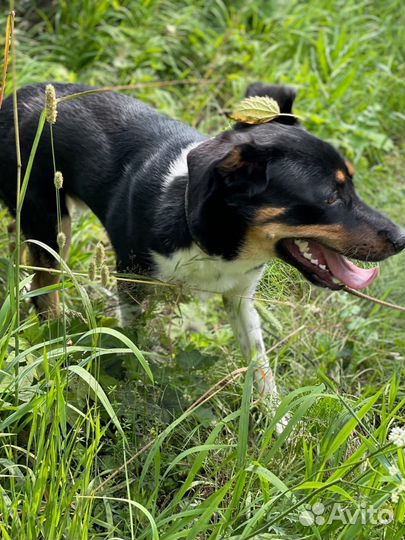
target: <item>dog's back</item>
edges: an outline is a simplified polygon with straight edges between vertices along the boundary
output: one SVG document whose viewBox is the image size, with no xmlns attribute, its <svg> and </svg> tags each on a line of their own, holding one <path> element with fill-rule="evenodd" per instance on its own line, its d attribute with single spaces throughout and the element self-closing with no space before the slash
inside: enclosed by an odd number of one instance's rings
<svg viewBox="0 0 405 540">
<path fill-rule="evenodd" d="M 163 168 L 154 176 L 159 179 L 183 147 L 201 136 L 187 126 L 158 113 L 140 101 L 124 95 L 108 92 L 74 99 L 59 104 L 57 121 L 53 129 L 56 163 L 57 169 L 63 171 L 66 192 L 79 198 L 95 211 L 102 221 L 107 211 L 105 204 L 109 206 L 124 172 L 129 169 L 134 172 L 145 166 L 145 162 L 156 156 L 156 166 Z M 15 180 L 16 176 L 15 139 L 12 98 L 7 98 L 0 113 L 0 159 L 1 167 L 0 196 L 12 211 L 15 207 Z M 27 163 L 45 99 L 45 84 L 26 86 L 18 92 L 20 138 L 23 170 Z M 45 125 L 32 170 L 27 198 L 28 205 L 31 193 L 35 194 L 36 204 L 40 197 L 47 208 L 54 202 L 53 183 L 53 167 L 49 126 Z M 77 85 L 54 84 L 57 97 L 90 90 L 87 86 Z M 101 185 L 103 190 L 103 196 L 99 197 Z M 50 194 L 52 201 L 47 199 Z"/>
<path fill-rule="evenodd" d="M 162 182 L 172 163 L 185 147 L 204 138 L 193 129 L 175 120 L 170 119 L 134 98 L 111 92 L 89 95 L 59 103 L 56 123 L 53 127 L 56 169 L 63 171 L 64 185 L 61 194 L 61 217 L 68 219 L 69 214 L 64 195 L 69 195 L 85 203 L 97 216 L 109 232 L 112 243 L 119 255 L 142 250 L 143 239 L 151 225 L 154 210 L 153 201 L 158 199 L 159 192 L 163 189 Z M 50 133 L 50 126 L 45 124 L 31 173 L 21 219 L 25 236 L 38 239 L 57 250 L 55 234 L 57 223 L 55 192 L 53 181 L 54 172 Z M 0 113 L 0 196 L 14 214 L 16 201 L 16 180 L 15 137 L 12 98 L 7 98 Z M 45 84 L 27 86 L 18 92 L 18 104 L 20 137 L 23 172 L 27 163 L 45 100 Z M 55 84 L 56 96 L 60 97 L 89 90 L 87 86 Z M 137 212 L 137 227 L 129 218 Z"/>
</svg>

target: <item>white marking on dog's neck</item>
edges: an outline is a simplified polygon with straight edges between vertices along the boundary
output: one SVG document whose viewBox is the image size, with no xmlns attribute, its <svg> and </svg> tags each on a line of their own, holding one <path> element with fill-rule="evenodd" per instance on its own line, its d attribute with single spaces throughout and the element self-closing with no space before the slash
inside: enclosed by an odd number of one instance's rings
<svg viewBox="0 0 405 540">
<path fill-rule="evenodd" d="M 196 245 L 192 244 L 191 248 L 175 250 L 170 256 L 165 256 L 156 252 L 152 252 L 155 269 L 154 276 L 161 280 L 179 284 L 192 289 L 196 292 L 212 294 L 225 292 L 237 288 L 245 289 L 252 280 L 257 280 L 256 274 L 261 271 L 256 268 L 262 265 L 262 261 L 242 260 L 226 260 L 218 256 L 210 256 L 205 253 Z"/>
<path fill-rule="evenodd" d="M 163 178 L 163 188 L 166 189 L 171 183 L 175 178 L 179 177 L 188 176 L 188 172 L 187 157 L 190 151 L 200 145 L 202 141 L 190 143 L 187 147 L 183 148 L 177 158 L 176 158 L 170 163 L 169 168 L 167 175 Z"/>
</svg>

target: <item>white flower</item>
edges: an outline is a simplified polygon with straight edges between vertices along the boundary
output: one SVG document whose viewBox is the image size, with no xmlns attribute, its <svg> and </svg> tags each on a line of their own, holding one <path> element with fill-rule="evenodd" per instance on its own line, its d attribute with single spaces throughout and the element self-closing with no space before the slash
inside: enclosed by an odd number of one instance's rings
<svg viewBox="0 0 405 540">
<path fill-rule="evenodd" d="M 391 501 L 395 504 L 399 502 L 399 495 L 398 491 L 394 491 L 391 495 Z"/>
<path fill-rule="evenodd" d="M 390 442 L 392 442 L 395 446 L 403 448 L 405 448 L 405 429 L 400 427 L 396 426 L 391 431 L 388 438 Z"/>
</svg>

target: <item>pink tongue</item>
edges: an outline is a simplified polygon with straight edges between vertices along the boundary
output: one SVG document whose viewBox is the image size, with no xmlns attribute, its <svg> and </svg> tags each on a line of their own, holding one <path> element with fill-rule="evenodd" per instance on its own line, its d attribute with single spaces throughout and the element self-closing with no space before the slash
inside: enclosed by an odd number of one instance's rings
<svg viewBox="0 0 405 540">
<path fill-rule="evenodd" d="M 329 269 L 333 276 L 338 279 L 346 285 L 354 289 L 361 289 L 370 285 L 379 274 L 379 268 L 377 267 L 366 269 L 360 268 L 354 264 L 345 257 L 322 246 L 318 246 L 320 247 L 325 258 Z"/>
</svg>

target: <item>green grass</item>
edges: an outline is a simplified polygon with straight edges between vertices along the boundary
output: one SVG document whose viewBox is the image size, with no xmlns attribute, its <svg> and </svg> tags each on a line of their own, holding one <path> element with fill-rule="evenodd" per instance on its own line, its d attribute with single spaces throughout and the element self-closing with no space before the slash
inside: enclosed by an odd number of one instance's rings
<svg viewBox="0 0 405 540">
<path fill-rule="evenodd" d="M 88 213 L 75 221 L 71 254 L 65 272 L 66 322 L 39 322 L 29 301 L 29 273 L 21 272 L 20 324 L 16 320 L 15 277 L 10 264 L 6 211 L 0 211 L 0 536 L 5 539 L 212 539 L 284 538 L 289 539 L 402 539 L 405 534 L 405 496 L 400 487 L 405 477 L 405 453 L 387 440 L 393 425 L 404 425 L 404 315 L 347 295 L 314 289 L 296 271 L 277 261 L 271 263 L 258 293 L 265 337 L 284 397 L 274 418 L 263 403 L 250 400 L 251 372 L 241 372 L 217 393 L 197 407 L 192 404 L 219 381 L 244 365 L 218 299 L 178 303 L 176 291 L 168 303 L 159 300 L 134 329 L 118 329 L 111 292 L 71 272 L 86 272 L 98 241 L 107 241 L 98 221 Z M 106 85 L 193 79 L 204 83 L 139 90 L 131 93 L 164 112 L 213 134 L 229 126 L 221 112 L 240 99 L 248 83 L 259 80 L 295 85 L 299 90 L 296 109 L 308 129 L 336 145 L 355 164 L 357 188 L 366 201 L 404 225 L 403 134 L 404 12 L 400 1 L 335 0 L 228 2 L 133 0 L 62 0 L 56 5 L 40 0 L 22 0 L 16 5 L 17 85 L 51 80 Z M 403 253 L 381 264 L 381 274 L 369 293 L 404 305 Z M 393 512 L 389 525 L 363 515 L 371 508 Z M 290 410 L 291 419 L 281 437 L 274 436 L 276 420 Z M 326 519 L 307 525 L 303 519 L 316 503 Z M 0 22 L 4 30 L 7 8 L 1 5 Z M 107 262 L 113 267 L 113 253 L 108 249 Z M 346 518 L 359 510 L 352 524 Z M 6 92 L 12 92 L 10 74 Z"/>
</svg>

